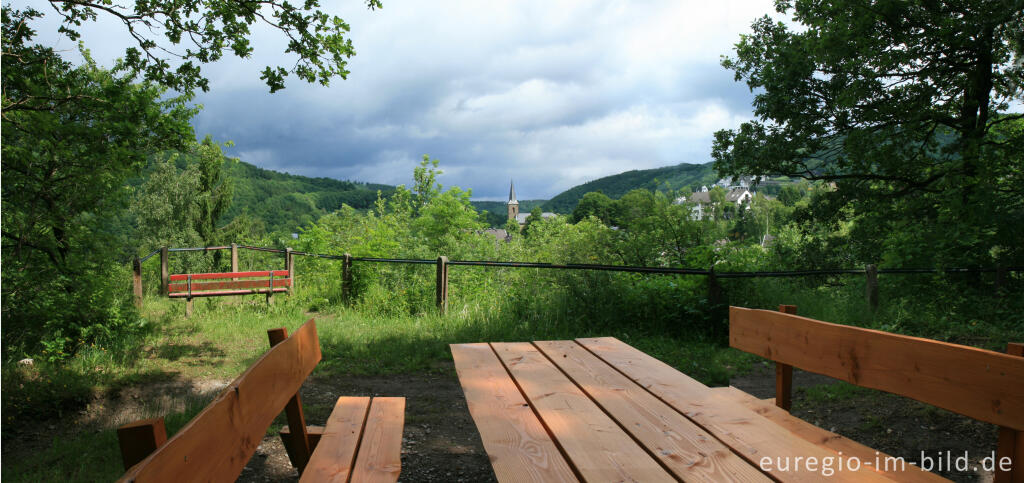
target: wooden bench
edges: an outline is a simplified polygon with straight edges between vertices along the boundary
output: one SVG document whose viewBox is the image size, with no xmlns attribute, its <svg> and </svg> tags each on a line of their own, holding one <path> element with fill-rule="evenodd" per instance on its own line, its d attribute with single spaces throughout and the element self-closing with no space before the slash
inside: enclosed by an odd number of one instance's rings
<svg viewBox="0 0 1024 483">
<path fill-rule="evenodd" d="M 400 397 L 339 397 L 325 427 L 306 426 L 298 390 L 321 358 L 315 322 L 310 320 L 288 338 L 285 328 L 268 330 L 271 349 L 226 388 L 201 412 L 168 441 L 162 418 L 138 421 L 118 428 L 118 437 L 126 472 L 120 481 L 235 481 L 256 450 L 275 418 L 284 410 L 289 424 L 280 434 L 292 463 L 300 472 L 302 481 L 360 482 L 365 481 L 397 481 L 401 468 L 401 449 L 405 399 Z"/>
<path fill-rule="evenodd" d="M 170 275 L 167 287 L 167 293 L 170 298 L 183 298 L 187 299 L 186 316 L 190 316 L 192 312 L 192 299 L 196 297 L 205 297 L 228 296 L 258 294 L 266 294 L 268 304 L 272 303 L 274 293 L 290 292 L 293 282 L 290 270 L 269 270 L 260 271 L 212 273 L 180 274 Z"/>
<path fill-rule="evenodd" d="M 796 307 L 784 305 L 777 311 L 730 307 L 730 346 L 776 362 L 776 398 L 764 401 L 732 387 L 713 389 L 724 398 L 741 403 L 810 442 L 867 461 L 876 461 L 879 454 L 872 449 L 810 424 L 790 415 L 793 366 L 863 387 L 880 390 L 907 397 L 978 420 L 1000 426 L 995 482 L 1024 482 L 1024 356 L 1024 344 L 1011 344 L 1007 354 L 943 342 L 824 322 L 795 315 Z M 928 472 L 911 470 L 898 475 L 900 480 L 940 480 L 938 476 Z M 1011 459 L 1013 467 L 1008 471 L 999 471 L 998 463 L 1004 456 Z"/>
</svg>

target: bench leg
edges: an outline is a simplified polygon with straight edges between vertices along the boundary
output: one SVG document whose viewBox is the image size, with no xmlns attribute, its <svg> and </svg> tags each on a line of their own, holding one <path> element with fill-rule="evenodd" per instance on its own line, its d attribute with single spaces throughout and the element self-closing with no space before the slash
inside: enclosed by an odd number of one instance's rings
<svg viewBox="0 0 1024 483">
<path fill-rule="evenodd" d="M 129 469 L 147 457 L 166 442 L 167 438 L 163 417 L 136 421 L 120 427 L 117 430 L 118 441 L 125 469 Z"/>
<path fill-rule="evenodd" d="M 193 312 L 193 299 L 189 297 L 186 301 L 186 310 L 185 314 L 186 318 L 190 318 L 192 316 Z"/>
<path fill-rule="evenodd" d="M 300 451 L 299 446 L 294 440 L 290 428 L 286 425 L 279 431 L 279 435 L 289 457 L 289 459 L 293 466 L 299 468 L 299 460 L 298 451 Z M 324 426 L 306 426 L 307 440 L 310 453 L 314 451 L 324 432 Z"/>
<path fill-rule="evenodd" d="M 999 427 L 996 458 L 996 469 L 994 477 L 994 483 L 1018 483 L 1024 481 L 1024 431 L 1019 431 L 1006 427 Z M 1024 343 L 1009 343 L 1006 352 L 1011 355 L 1018 356 L 1024 356 Z M 1010 458 L 1013 467 L 1008 471 L 1001 471 L 999 465 L 1003 458 Z"/>
</svg>

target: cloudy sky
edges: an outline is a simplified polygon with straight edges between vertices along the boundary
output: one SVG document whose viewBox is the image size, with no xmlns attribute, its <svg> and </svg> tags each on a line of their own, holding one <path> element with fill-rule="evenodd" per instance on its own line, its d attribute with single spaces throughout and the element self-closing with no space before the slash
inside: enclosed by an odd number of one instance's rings
<svg viewBox="0 0 1024 483">
<path fill-rule="evenodd" d="M 252 59 L 227 58 L 204 69 L 212 88 L 195 99 L 205 107 L 194 122 L 198 135 L 236 143 L 228 152 L 258 166 L 297 174 L 393 184 L 410 183 L 412 170 L 424 153 L 441 160 L 442 184 L 471 188 L 476 199 L 503 199 L 513 178 L 521 199 L 548 198 L 576 184 L 628 170 L 710 161 L 711 134 L 718 129 L 734 127 L 751 116 L 751 93 L 718 63 L 756 18 L 773 12 L 771 0 L 676 1 L 498 1 L 482 2 L 385 0 L 383 10 L 368 11 L 362 1 L 322 2 L 352 25 L 351 37 L 358 54 L 350 60 L 348 80 L 335 79 L 328 88 L 290 79 L 285 90 L 270 95 L 257 74 L 266 65 L 290 65 L 283 53 L 283 40 L 268 30 L 256 30 Z M 104 22 L 83 30 L 85 44 L 104 65 L 121 55 L 128 39 L 116 23 Z M 35 0 L 20 0 L 13 7 L 32 4 L 52 18 L 38 25 L 41 39 L 73 52 L 74 43 L 54 35 L 52 8 Z"/>
</svg>

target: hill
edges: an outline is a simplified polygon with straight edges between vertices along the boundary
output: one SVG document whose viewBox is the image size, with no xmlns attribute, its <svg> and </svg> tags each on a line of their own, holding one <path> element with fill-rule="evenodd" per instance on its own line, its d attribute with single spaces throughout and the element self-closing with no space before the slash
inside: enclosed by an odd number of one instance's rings
<svg viewBox="0 0 1024 483">
<path fill-rule="evenodd" d="M 685 163 L 673 166 L 643 170 L 634 170 L 601 178 L 576 186 L 557 195 L 542 205 L 544 210 L 559 213 L 571 213 L 585 193 L 599 191 L 616 200 L 633 189 L 642 189 L 666 191 L 687 188 L 693 189 L 705 184 L 713 183 L 718 177 L 710 162 L 703 164 L 689 164 Z"/>
<path fill-rule="evenodd" d="M 376 200 L 378 189 L 386 198 L 394 193 L 395 186 L 339 180 L 321 177 L 314 178 L 264 169 L 243 161 L 226 159 L 224 165 L 225 174 L 232 181 L 233 193 L 231 205 L 220 221 L 220 225 L 226 225 L 243 213 L 262 221 L 268 233 L 291 233 L 326 214 L 338 209 L 344 204 L 363 210 L 371 208 Z M 128 184 L 135 187 L 141 186 L 155 168 L 156 158 L 152 158 L 139 176 L 128 180 Z M 194 160 L 188 155 L 181 155 L 174 161 L 179 169 L 184 169 Z M 126 226 L 119 229 L 127 233 L 131 230 Z"/>
<path fill-rule="evenodd" d="M 370 209 L 377 198 L 378 190 L 388 197 L 394 190 L 393 186 L 332 179 L 321 177 L 314 178 L 264 169 L 242 161 L 225 163 L 225 168 L 235 188 L 232 203 L 222 222 L 228 222 L 243 212 L 264 221 L 268 232 L 291 232 L 308 223 L 315 221 L 321 216 L 336 210 L 344 204 L 360 209 Z"/>
</svg>

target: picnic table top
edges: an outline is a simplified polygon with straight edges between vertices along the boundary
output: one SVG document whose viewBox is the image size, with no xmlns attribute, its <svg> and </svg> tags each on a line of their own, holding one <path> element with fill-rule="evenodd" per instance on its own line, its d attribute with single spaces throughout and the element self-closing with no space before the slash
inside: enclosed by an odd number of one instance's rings
<svg viewBox="0 0 1024 483">
<path fill-rule="evenodd" d="M 499 481 L 816 481 L 931 480 L 939 477 L 911 466 L 887 473 L 879 471 L 884 455 L 839 436 L 839 446 L 805 437 L 791 424 L 787 426 L 738 399 L 737 393 L 763 403 L 732 388 L 711 388 L 662 362 L 614 338 L 589 338 L 570 341 L 452 344 L 451 349 L 468 406 Z M 868 460 L 853 461 L 835 448 L 844 448 Z"/>
</svg>

